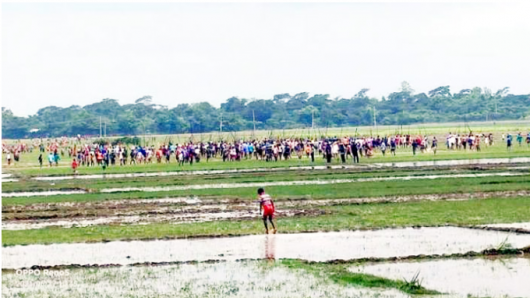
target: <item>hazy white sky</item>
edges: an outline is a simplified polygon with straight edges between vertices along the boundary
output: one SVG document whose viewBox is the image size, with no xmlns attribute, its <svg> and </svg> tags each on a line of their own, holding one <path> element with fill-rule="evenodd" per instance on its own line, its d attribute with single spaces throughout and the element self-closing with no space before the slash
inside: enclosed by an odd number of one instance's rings
<svg viewBox="0 0 530 298">
<path fill-rule="evenodd" d="M 333 96 L 351 97 L 362 88 L 370 88 L 369 95 L 379 97 L 398 90 L 402 81 L 407 80 L 417 92 L 426 92 L 442 85 L 450 85 L 453 92 L 476 86 L 488 87 L 495 91 L 508 85 L 512 93 L 530 93 L 530 5 L 522 3 L 465 3 L 428 4 L 356 3 L 324 4 L 302 3 L 233 4 L 179 3 L 142 4 L 138 3 L 58 4 L 2 4 L 2 106 L 12 109 L 16 115 L 27 116 L 46 106 L 86 105 L 107 98 L 115 98 L 122 104 L 130 103 L 145 95 L 152 95 L 154 102 L 172 107 L 182 103 L 207 101 L 216 106 L 231 96 L 250 98 L 272 98 L 273 94 L 306 92 L 329 94 Z"/>
</svg>

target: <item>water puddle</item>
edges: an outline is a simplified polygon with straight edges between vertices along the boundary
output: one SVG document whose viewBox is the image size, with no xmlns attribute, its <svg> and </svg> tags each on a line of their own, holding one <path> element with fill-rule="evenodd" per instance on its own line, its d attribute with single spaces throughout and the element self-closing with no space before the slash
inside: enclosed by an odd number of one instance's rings
<svg viewBox="0 0 530 298">
<path fill-rule="evenodd" d="M 391 297 L 400 298 L 409 296 L 396 290 L 370 289 L 339 285 L 331 281 L 324 276 L 319 277 L 301 270 L 290 270 L 285 267 L 261 262 L 225 262 L 212 264 L 193 264 L 144 267 L 101 268 L 93 269 L 82 269 L 68 270 L 68 276 L 49 276 L 42 274 L 38 276 L 2 273 L 2 292 L 7 297 L 179 297 L 239 297 L 243 298 L 254 297 L 260 298 L 283 297 L 301 298 L 306 297 Z"/>
<path fill-rule="evenodd" d="M 530 158 L 520 157 L 518 158 L 506 158 L 484 159 L 456 160 L 423 161 L 413 162 L 377 163 L 354 165 L 313 166 L 302 166 L 267 168 L 240 169 L 224 170 L 204 170 L 145 173 L 106 174 L 79 175 L 36 177 L 32 179 L 43 181 L 67 180 L 78 179 L 106 179 L 125 178 L 148 177 L 159 177 L 185 175 L 210 175 L 234 173 L 268 172 L 273 171 L 298 170 L 316 170 L 339 169 L 357 169 L 365 167 L 374 168 L 393 167 L 397 168 L 428 167 L 471 165 L 486 165 L 505 164 L 530 163 Z"/>
<path fill-rule="evenodd" d="M 499 245 L 508 237 L 508 241 L 513 247 L 520 248 L 530 245 L 530 235 L 449 227 L 411 229 L 410 228 L 369 231 L 349 231 L 339 232 L 263 235 L 256 235 L 222 238 L 186 239 L 150 241 L 118 241 L 106 243 L 82 243 L 2 247 L 2 268 L 13 268 L 30 267 L 34 265 L 44 266 L 82 264 L 119 264 L 123 265 L 150 262 L 225 260 L 252 259 L 263 258 L 271 259 L 288 258 L 303 259 L 313 261 L 325 261 L 337 259 L 346 259 L 403 257 L 413 255 L 453 254 L 473 251 L 477 252 Z"/>
<path fill-rule="evenodd" d="M 518 257 L 516 258 L 500 258 L 488 259 L 484 258 L 474 259 L 458 259 L 406 262 L 378 264 L 350 268 L 351 272 L 361 272 L 392 279 L 410 280 L 418 271 L 422 286 L 441 292 L 454 294 L 463 297 L 527 297 L 530 293 L 530 258 Z"/>
</svg>

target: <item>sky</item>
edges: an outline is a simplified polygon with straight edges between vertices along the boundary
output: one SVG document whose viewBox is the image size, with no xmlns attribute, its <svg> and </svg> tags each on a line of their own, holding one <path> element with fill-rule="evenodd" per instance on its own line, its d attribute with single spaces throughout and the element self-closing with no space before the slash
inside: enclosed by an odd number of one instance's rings
<svg viewBox="0 0 530 298">
<path fill-rule="evenodd" d="M 475 87 L 487 87 L 494 91 L 508 86 L 512 94 L 530 94 L 530 3 L 516 3 L 224 3 L 3 3 L 1 15 L 1 104 L 19 116 L 34 115 L 41 108 L 52 105 L 63 107 L 74 105 L 84 106 L 107 98 L 117 99 L 120 104 L 128 104 L 145 95 L 153 96 L 153 102 L 173 108 L 179 104 L 206 101 L 217 107 L 229 97 L 268 99 L 276 94 L 305 92 L 350 98 L 363 88 L 370 88 L 368 95 L 377 98 L 399 90 L 402 82 L 407 81 L 417 93 L 429 91 L 439 86 L 450 85 L 453 92 Z"/>
</svg>

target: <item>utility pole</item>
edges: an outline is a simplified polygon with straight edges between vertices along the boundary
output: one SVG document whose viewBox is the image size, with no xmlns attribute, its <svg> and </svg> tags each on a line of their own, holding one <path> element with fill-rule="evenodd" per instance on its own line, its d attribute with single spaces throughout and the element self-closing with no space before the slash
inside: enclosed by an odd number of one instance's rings
<svg viewBox="0 0 530 298">
<path fill-rule="evenodd" d="M 312 124 L 311 128 L 314 129 L 314 111 L 312 111 Z"/>
<path fill-rule="evenodd" d="M 253 127 L 255 133 L 255 115 L 254 110 L 252 110 L 253 116 Z"/>
<path fill-rule="evenodd" d="M 99 120 L 100 124 L 100 139 L 102 136 L 102 120 L 100 115 L 100 122 Z"/>
<path fill-rule="evenodd" d="M 220 132 L 222 135 L 222 125 L 223 127 L 222 118 L 222 114 L 221 112 L 220 126 Z"/>
<path fill-rule="evenodd" d="M 104 127 L 104 136 L 106 139 L 106 122 L 105 120 Z"/>
<path fill-rule="evenodd" d="M 376 118 L 376 109 L 374 105 L 373 110 L 374 124 L 374 128 L 377 129 Z"/>
<path fill-rule="evenodd" d="M 495 102 L 495 114 L 497 114 L 497 106 L 498 98 Z"/>
</svg>

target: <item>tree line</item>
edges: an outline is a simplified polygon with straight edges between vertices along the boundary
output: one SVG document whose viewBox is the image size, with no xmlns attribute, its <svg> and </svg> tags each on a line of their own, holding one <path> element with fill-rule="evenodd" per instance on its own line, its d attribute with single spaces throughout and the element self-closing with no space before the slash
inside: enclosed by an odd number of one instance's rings
<svg viewBox="0 0 530 298">
<path fill-rule="evenodd" d="M 42 108 L 34 115 L 27 117 L 17 117 L 8 109 L 2 108 L 2 138 L 53 137 L 83 135 L 100 135 L 100 122 L 109 135 L 173 134 L 178 133 L 198 133 L 218 131 L 237 131 L 253 129 L 283 129 L 315 127 L 331 127 L 372 125 L 374 121 L 374 113 L 378 125 L 404 125 L 420 123 L 467 121 L 506 120 L 524 119 L 530 117 L 530 95 L 511 95 L 507 87 L 494 92 L 486 88 L 477 87 L 452 93 L 449 86 L 441 86 L 426 93 L 415 93 L 407 82 L 403 82 L 400 90 L 379 99 L 367 96 L 369 89 L 363 89 L 351 98 L 332 98 L 327 94 L 319 94 L 311 95 L 306 92 L 295 94 L 278 94 L 269 99 L 251 99 L 232 97 L 228 99 L 217 108 L 206 102 L 190 104 L 181 103 L 172 108 L 155 104 L 150 96 L 145 96 L 136 100 L 134 104 L 120 105 L 116 99 L 107 99 L 82 107 L 75 105 L 65 108 L 50 106 Z"/>
</svg>

